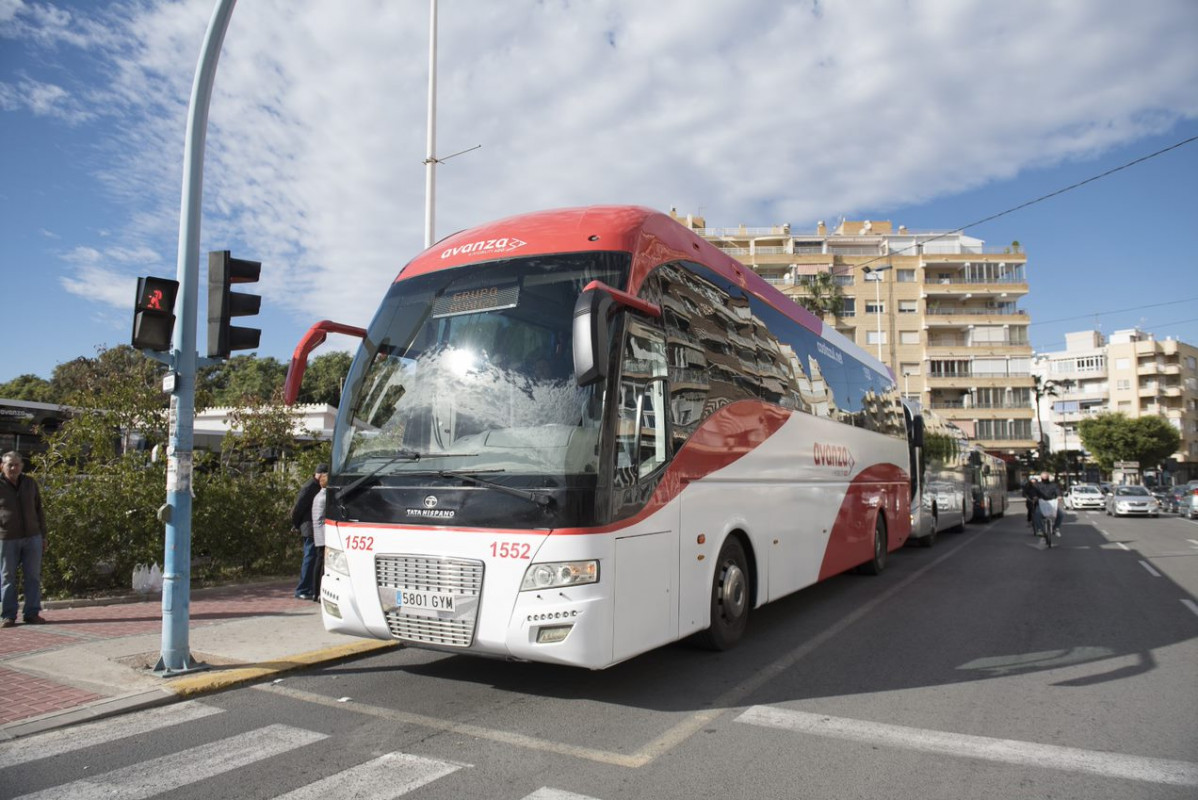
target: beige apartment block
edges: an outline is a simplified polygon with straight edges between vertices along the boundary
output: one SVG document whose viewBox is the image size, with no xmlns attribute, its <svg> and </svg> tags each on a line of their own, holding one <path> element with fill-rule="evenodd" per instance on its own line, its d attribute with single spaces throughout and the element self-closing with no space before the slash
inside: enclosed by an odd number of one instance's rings
<svg viewBox="0 0 1198 800">
<path fill-rule="evenodd" d="M 1026 256 L 1018 242 L 995 248 L 959 232 L 912 231 L 887 221 L 843 221 L 831 231 L 821 222 L 814 233 L 793 232 L 789 226 L 709 228 L 700 217 L 680 216 L 672 210 L 671 215 L 796 299 L 808 294 L 818 273 L 829 273 L 841 294 L 840 307 L 823 319 L 893 369 L 904 395 L 950 420 L 993 453 L 1012 455 L 1034 448 L 1032 354 L 1027 333 L 1030 319 L 1017 303 L 1029 291 L 1025 274 Z"/>
<path fill-rule="evenodd" d="M 1115 331 L 1107 338 L 1096 330 L 1066 334 L 1066 350 L 1041 353 L 1036 356 L 1032 371 L 1046 383 L 1051 382 L 1055 393 L 1041 397 L 1040 415 L 1052 450 L 1077 450 L 1081 447 L 1078 426 L 1083 419 L 1103 413 L 1120 412 L 1132 418 L 1150 414 L 1164 417 L 1177 429 L 1181 437 L 1180 447 L 1166 466 L 1174 478 L 1182 481 L 1198 478 L 1198 347 L 1169 338 L 1158 340 L 1152 334 L 1136 329 Z M 1142 469 L 1151 469 L 1158 465 L 1141 465 Z"/>
</svg>

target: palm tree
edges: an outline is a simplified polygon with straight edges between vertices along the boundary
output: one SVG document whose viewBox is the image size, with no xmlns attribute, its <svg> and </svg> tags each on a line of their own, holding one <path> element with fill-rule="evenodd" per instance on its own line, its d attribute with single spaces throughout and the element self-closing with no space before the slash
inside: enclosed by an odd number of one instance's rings
<svg viewBox="0 0 1198 800">
<path fill-rule="evenodd" d="M 1041 453 L 1040 458 L 1043 463 L 1047 455 L 1048 447 L 1048 440 L 1043 427 L 1041 415 L 1041 398 L 1046 397 L 1054 397 L 1058 395 L 1056 383 L 1050 379 L 1045 379 L 1039 375 L 1034 375 L 1034 385 L 1032 389 L 1034 395 Z"/>
<path fill-rule="evenodd" d="M 840 285 L 836 282 L 831 270 L 814 273 L 805 284 L 808 293 L 796 298 L 796 302 L 822 319 L 827 315 L 838 315 L 842 309 L 843 297 Z"/>
</svg>

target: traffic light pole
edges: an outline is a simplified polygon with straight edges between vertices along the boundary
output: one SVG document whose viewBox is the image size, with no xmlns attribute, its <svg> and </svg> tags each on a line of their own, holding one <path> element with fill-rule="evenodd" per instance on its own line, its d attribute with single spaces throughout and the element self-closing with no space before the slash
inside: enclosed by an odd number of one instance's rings
<svg viewBox="0 0 1198 800">
<path fill-rule="evenodd" d="M 161 655 L 154 672 L 165 677 L 202 668 L 192 659 L 189 649 L 189 627 L 194 416 L 197 363 L 197 321 L 200 226 L 202 199 L 204 151 L 208 114 L 216 68 L 223 40 L 236 0 L 218 0 L 205 36 L 190 99 L 185 145 L 177 265 L 182 308 L 175 325 L 170 363 L 175 377 L 171 391 L 167 459 L 167 502 L 159 514 L 165 525 L 165 547 L 162 603 L 163 619 Z"/>
</svg>

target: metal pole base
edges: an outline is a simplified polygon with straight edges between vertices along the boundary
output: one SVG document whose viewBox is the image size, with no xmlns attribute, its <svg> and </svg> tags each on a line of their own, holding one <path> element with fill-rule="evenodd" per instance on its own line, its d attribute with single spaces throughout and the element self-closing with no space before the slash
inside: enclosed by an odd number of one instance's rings
<svg viewBox="0 0 1198 800">
<path fill-rule="evenodd" d="M 207 670 L 211 668 L 208 664 L 201 662 L 197 662 L 189 655 L 186 656 L 186 662 L 184 666 L 180 668 L 167 667 L 164 657 L 160 657 L 153 671 L 156 676 L 166 678 Z"/>
</svg>

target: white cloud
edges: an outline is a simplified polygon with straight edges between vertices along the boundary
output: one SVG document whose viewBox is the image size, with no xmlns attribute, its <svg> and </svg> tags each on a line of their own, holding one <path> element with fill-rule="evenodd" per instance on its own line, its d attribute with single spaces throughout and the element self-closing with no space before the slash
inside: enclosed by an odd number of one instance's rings
<svg viewBox="0 0 1198 800">
<path fill-rule="evenodd" d="M 132 308 L 135 294 L 127 276 L 121 272 L 92 264 L 77 269 L 74 276 L 60 278 L 60 285 L 67 291 L 78 296 L 97 301 L 103 304 L 120 308 Z"/>
<path fill-rule="evenodd" d="M 437 230 L 439 234 L 518 211 L 563 205 L 626 201 L 705 215 L 711 225 L 782 222 L 811 227 L 816 219 L 911 204 L 1064 160 L 1087 157 L 1198 116 L 1197 5 L 1190 0 L 1045 4 L 1036 0 L 941 0 L 755 3 L 621 0 L 583 5 L 563 1 L 440 4 L 438 155 L 484 146 L 438 167 Z M 237 6 L 221 55 L 208 132 L 202 249 L 232 249 L 263 261 L 266 303 L 289 306 L 303 320 L 329 317 L 360 325 L 369 319 L 387 282 L 422 247 L 428 6 L 387 0 L 258 0 Z M 152 262 L 141 241 L 172 249 L 178 220 L 182 136 L 188 94 L 212 0 L 117 5 L 95 18 L 0 0 L 0 34 L 87 49 L 113 66 L 92 97 L 121 112 L 107 175 L 114 199 L 130 207 L 130 228 L 113 239 L 143 259 L 103 255 L 109 265 Z M 91 287 L 88 271 L 71 285 Z M 48 94 L 47 109 L 63 103 Z"/>
</svg>

